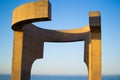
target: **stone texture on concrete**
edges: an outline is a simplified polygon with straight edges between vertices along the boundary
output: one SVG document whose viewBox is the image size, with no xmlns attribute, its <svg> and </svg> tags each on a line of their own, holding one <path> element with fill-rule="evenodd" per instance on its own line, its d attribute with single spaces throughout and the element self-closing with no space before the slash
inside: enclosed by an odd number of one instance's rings
<svg viewBox="0 0 120 80">
<path fill-rule="evenodd" d="M 81 41 L 85 41 L 84 56 L 84 61 L 86 64 L 88 68 L 88 74 L 89 80 L 101 80 L 101 32 L 100 13 L 98 12 L 90 12 L 89 15 L 89 26 L 84 26 L 86 27 L 76 29 L 68 30 L 52 30 L 40 28 L 30 23 L 38 21 L 46 21 L 51 19 L 51 14 L 50 12 L 51 6 L 48 0 L 41 0 L 43 1 L 33 2 L 29 3 L 21 5 L 21 6 L 16 8 L 13 13 L 12 28 L 14 31 L 14 44 L 13 51 L 12 76 L 12 80 L 30 80 L 31 69 L 33 62 L 37 59 L 43 58 L 43 52 L 44 42 L 68 42 Z M 30 10 L 30 13 L 27 12 Z M 20 11 L 24 11 L 23 13 Z"/>
<path fill-rule="evenodd" d="M 89 71 L 90 77 L 89 75 L 89 80 L 101 80 L 102 79 L 101 74 L 102 76 L 101 69 L 101 24 L 100 13 L 98 12 L 91 12 L 93 13 L 89 13 L 89 24 L 91 33 L 90 34 L 90 41 L 89 50 L 90 48 L 89 53 L 89 59 L 90 57 L 89 62 Z"/>
<path fill-rule="evenodd" d="M 20 6 L 19 6 L 16 8 L 15 9 L 13 12 L 12 23 L 12 28 L 17 31 L 19 31 L 17 30 L 21 31 L 21 27 L 26 24 L 33 22 L 42 21 L 47 21 L 51 20 L 51 5 L 48 0 L 43 0 L 40 2 L 41 1 L 35 2 L 30 2 L 26 4 L 24 4 Z"/>
</svg>

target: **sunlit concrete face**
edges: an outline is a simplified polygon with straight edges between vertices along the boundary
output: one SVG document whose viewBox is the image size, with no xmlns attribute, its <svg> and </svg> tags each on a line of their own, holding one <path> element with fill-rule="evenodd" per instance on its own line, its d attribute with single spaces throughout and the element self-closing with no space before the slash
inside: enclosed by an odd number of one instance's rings
<svg viewBox="0 0 120 80">
<path fill-rule="evenodd" d="M 20 6 L 19 6 L 16 8 L 15 9 L 13 12 L 12 23 L 12 27 L 13 29 L 18 31 L 19 30 L 20 31 L 21 30 L 21 26 L 22 26 L 29 23 L 39 21 L 47 21 L 51 20 L 51 4 L 47 1 L 49 0 L 41 0 L 41 3 L 40 1 L 36 2 L 30 2 L 26 4 L 24 4 Z"/>
<path fill-rule="evenodd" d="M 12 71 L 12 80 L 30 80 L 31 69 L 33 62 L 37 59 L 43 58 L 43 52 L 44 42 L 68 42 L 81 41 L 85 41 L 84 56 L 84 61 L 86 64 L 88 68 L 88 74 L 89 80 L 101 80 L 101 32 L 100 13 L 98 12 L 90 12 L 89 15 L 89 26 L 86 26 L 82 28 L 70 30 L 52 30 L 39 28 L 31 23 L 33 22 L 40 21 L 46 21 L 51 20 L 51 6 L 48 0 L 42 0 L 42 1 L 27 3 L 28 4 L 24 4 L 16 8 L 13 13 L 12 26 L 13 31 L 14 29 L 14 43 L 13 52 Z"/>
</svg>

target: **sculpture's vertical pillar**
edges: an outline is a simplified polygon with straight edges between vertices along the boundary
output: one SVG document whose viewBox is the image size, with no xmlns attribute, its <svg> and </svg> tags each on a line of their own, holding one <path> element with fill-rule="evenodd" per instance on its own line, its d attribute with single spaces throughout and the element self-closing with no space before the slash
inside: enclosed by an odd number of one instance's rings
<svg viewBox="0 0 120 80">
<path fill-rule="evenodd" d="M 36 34 L 38 32 L 33 30 L 35 29 L 31 29 L 30 27 L 25 27 L 24 29 L 23 27 L 23 32 L 21 31 L 22 32 L 15 31 L 14 34 L 14 43 L 13 58 L 12 73 L 12 80 L 30 80 L 31 68 L 33 63 L 36 59 L 44 57 L 43 56 L 43 41 L 39 38 L 42 38 Z"/>
<path fill-rule="evenodd" d="M 22 50 L 23 42 L 22 44 L 23 40 L 23 32 L 14 31 L 14 40 L 13 53 L 12 67 L 12 80 L 20 80 L 21 76 L 21 71 L 22 57 Z"/>
<path fill-rule="evenodd" d="M 35 59 L 33 55 L 30 54 L 32 53 L 28 52 L 29 50 L 29 48 L 28 50 L 25 43 L 24 45 L 25 41 L 27 44 L 27 42 L 24 37 L 25 36 L 23 32 L 21 32 L 15 31 L 14 34 L 14 44 L 13 57 L 13 61 L 12 65 L 13 63 L 12 68 L 12 80 L 30 80 L 30 76 L 31 68 L 32 64 Z"/>
<path fill-rule="evenodd" d="M 41 37 L 41 33 L 39 37 L 38 32 L 39 31 L 34 29 L 37 29 L 30 26 L 32 25 L 29 25 L 27 28 L 26 25 L 29 24 L 33 23 L 31 22 L 42 21 L 46 21 L 51 20 L 51 3 L 50 5 L 49 0 L 44 0 L 40 1 L 27 3 L 17 7 L 13 12 L 12 27 L 12 28 L 15 32 L 14 33 L 14 47 L 13 54 L 12 75 L 12 80 L 30 80 L 30 76 L 32 64 L 36 59 L 44 57 L 43 56 L 43 39 Z"/>
<path fill-rule="evenodd" d="M 101 28 L 100 13 L 98 12 L 90 12 L 89 14 L 90 28 L 90 32 L 91 30 L 90 34 L 90 38 L 89 49 L 89 68 L 88 66 L 89 72 L 89 80 L 101 80 Z"/>
</svg>

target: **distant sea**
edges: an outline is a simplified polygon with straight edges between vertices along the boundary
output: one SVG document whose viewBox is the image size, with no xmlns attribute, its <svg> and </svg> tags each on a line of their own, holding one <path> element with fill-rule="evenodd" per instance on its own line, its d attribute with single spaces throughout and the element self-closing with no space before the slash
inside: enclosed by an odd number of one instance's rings
<svg viewBox="0 0 120 80">
<path fill-rule="evenodd" d="M 60 76 L 62 75 L 58 76 L 59 75 L 55 76 L 51 75 L 53 76 L 47 75 L 39 75 L 41 76 L 36 75 L 32 75 L 31 78 L 31 80 L 88 80 L 88 77 L 86 76 Z M 102 80 L 120 80 L 120 75 L 103 75 L 102 78 Z M 0 75 L 0 80 L 11 80 L 11 76 L 9 75 Z"/>
</svg>

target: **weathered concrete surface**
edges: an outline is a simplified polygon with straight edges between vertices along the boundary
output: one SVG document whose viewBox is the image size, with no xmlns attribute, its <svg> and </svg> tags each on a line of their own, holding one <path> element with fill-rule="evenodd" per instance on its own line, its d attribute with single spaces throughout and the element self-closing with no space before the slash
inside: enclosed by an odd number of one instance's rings
<svg viewBox="0 0 120 80">
<path fill-rule="evenodd" d="M 39 28 L 32 24 L 31 23 L 35 21 L 43 21 L 50 20 L 51 18 L 50 14 L 51 14 L 50 8 L 51 6 L 48 0 L 43 0 L 40 2 L 34 2 L 22 5 L 19 7 L 17 7 L 13 13 L 13 17 L 12 28 L 14 31 L 14 39 L 13 56 L 12 75 L 12 80 L 30 80 L 30 78 L 31 68 L 33 63 L 36 59 L 43 58 L 43 50 L 44 42 L 66 42 L 81 41 L 85 41 L 84 56 L 84 61 L 86 64 L 88 68 L 88 72 L 89 80 L 101 80 L 101 32 L 100 13 L 98 12 L 90 12 L 89 15 L 89 26 L 88 26 L 81 28 L 70 30 L 51 30 Z M 30 10 L 29 17 L 26 12 L 28 11 Z M 42 5 L 40 6 L 34 5 L 36 4 Z M 30 7 L 30 6 L 34 6 L 35 7 Z M 23 12 L 25 13 L 21 13 L 21 11 Z M 39 7 L 39 9 L 36 8 Z M 35 13 L 38 12 L 37 14 Z"/>
<path fill-rule="evenodd" d="M 15 31 L 19 31 L 17 30 L 21 31 L 21 27 L 26 24 L 39 21 L 47 21 L 51 20 L 51 5 L 48 0 L 43 0 L 40 2 L 41 1 L 35 2 L 30 2 L 26 4 L 24 4 L 20 6 L 19 6 L 16 8 L 15 9 L 13 12 L 12 23 L 12 27 Z"/>
<path fill-rule="evenodd" d="M 89 51 L 89 71 L 88 69 L 89 73 L 89 80 L 101 80 L 102 79 L 101 74 L 102 76 L 101 69 L 101 24 L 100 13 L 98 12 L 93 12 L 89 13 L 89 18 L 90 32 L 90 36 Z"/>
</svg>

